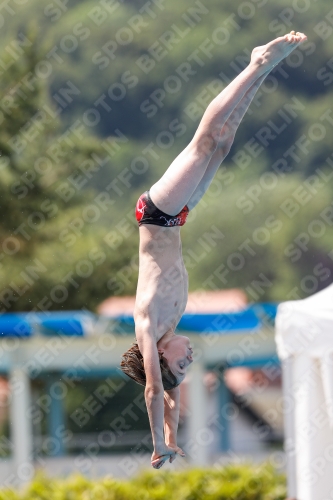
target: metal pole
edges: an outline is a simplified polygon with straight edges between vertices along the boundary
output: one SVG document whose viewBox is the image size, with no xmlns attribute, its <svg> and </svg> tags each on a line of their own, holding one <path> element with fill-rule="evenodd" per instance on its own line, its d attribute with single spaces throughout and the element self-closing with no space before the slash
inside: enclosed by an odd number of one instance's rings
<svg viewBox="0 0 333 500">
<path fill-rule="evenodd" d="M 204 376 L 205 372 L 203 364 L 198 361 L 193 363 L 189 377 L 189 392 L 188 394 L 189 406 L 188 410 L 189 414 L 189 440 L 184 447 L 192 465 L 199 466 L 204 466 L 208 465 L 209 459 L 209 448 L 213 439 L 211 430 L 207 426 L 207 412 L 206 389 L 204 383 Z"/>
<path fill-rule="evenodd" d="M 29 411 L 31 407 L 31 401 L 30 380 L 28 374 L 20 367 L 16 367 L 10 372 L 9 381 L 11 393 L 11 405 L 10 409 L 11 429 L 11 440 L 13 444 L 13 451 L 14 473 L 17 484 L 24 484 L 32 479 L 34 474 L 33 457 L 33 447 L 32 426 Z"/>
<path fill-rule="evenodd" d="M 63 404 L 62 398 L 56 397 L 53 390 L 52 392 L 53 383 L 57 381 L 57 378 L 53 377 L 49 381 L 47 385 L 48 393 L 51 399 L 50 410 L 48 417 L 48 431 L 49 435 L 52 439 L 52 443 L 55 448 L 51 450 L 52 452 L 52 456 L 64 456 L 64 449 L 62 437 L 63 431 L 65 427 L 65 422 Z"/>
<path fill-rule="evenodd" d="M 225 383 L 224 374 L 225 370 L 221 369 L 219 376 L 219 381 L 220 383 L 218 389 L 219 411 L 219 423 L 221 431 L 221 437 L 220 450 L 225 453 L 230 449 L 230 428 L 228 414 L 228 408 L 230 404 L 231 400 L 230 396 L 230 392 Z"/>
</svg>

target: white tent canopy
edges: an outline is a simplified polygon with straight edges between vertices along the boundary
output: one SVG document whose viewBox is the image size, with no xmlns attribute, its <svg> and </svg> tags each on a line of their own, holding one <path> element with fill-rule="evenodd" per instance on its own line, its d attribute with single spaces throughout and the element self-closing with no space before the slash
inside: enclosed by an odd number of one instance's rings
<svg viewBox="0 0 333 500">
<path fill-rule="evenodd" d="M 278 354 L 283 364 L 285 418 L 286 434 L 286 448 L 288 459 L 288 494 L 300 500 L 326 500 L 333 499 L 333 283 L 329 287 L 306 299 L 286 302 L 279 305 L 276 320 L 276 339 Z"/>
</svg>

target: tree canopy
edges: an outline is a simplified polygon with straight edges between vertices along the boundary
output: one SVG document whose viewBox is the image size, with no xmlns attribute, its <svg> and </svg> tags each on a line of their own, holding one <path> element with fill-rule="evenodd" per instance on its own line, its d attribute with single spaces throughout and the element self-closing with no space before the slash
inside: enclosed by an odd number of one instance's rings
<svg viewBox="0 0 333 500">
<path fill-rule="evenodd" d="M 330 92 L 333 80 L 332 46 L 333 18 L 330 8 L 324 0 L 299 2 L 255 0 L 248 2 L 218 1 L 184 3 L 173 1 L 73 1 L 42 4 L 35 0 L 2 12 L 3 45 L 0 57 L 1 84 L 0 117 L 0 179 L 0 231 L 1 311 L 94 308 L 105 298 L 113 294 L 134 294 L 136 285 L 138 236 L 134 216 L 136 198 L 159 178 L 173 159 L 191 139 L 206 106 L 248 63 L 252 48 L 293 29 L 305 32 L 309 39 L 276 68 L 263 84 L 239 130 L 233 147 L 209 190 L 183 229 L 184 256 L 190 277 L 190 287 L 206 289 L 240 287 L 246 290 L 250 301 L 281 300 L 306 296 L 331 283 L 333 267 L 333 215 L 332 199 L 333 159 L 331 143 L 333 120 Z"/>
</svg>

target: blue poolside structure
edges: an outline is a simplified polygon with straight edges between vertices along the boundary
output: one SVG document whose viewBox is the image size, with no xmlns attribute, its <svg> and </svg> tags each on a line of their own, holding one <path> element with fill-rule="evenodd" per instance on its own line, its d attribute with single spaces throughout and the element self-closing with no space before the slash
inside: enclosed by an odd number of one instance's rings
<svg viewBox="0 0 333 500">
<path fill-rule="evenodd" d="M 11 432 L 13 447 L 12 470 L 20 470 L 20 464 L 30 464 L 32 473 L 34 469 L 32 434 L 32 423 L 27 416 L 32 403 L 30 381 L 39 377 L 47 377 L 50 383 L 57 376 L 69 373 L 84 378 L 100 376 L 107 377 L 117 372 L 122 354 L 134 340 L 134 321 L 132 316 L 121 315 L 109 317 L 94 314 L 88 311 L 65 311 L 59 312 L 4 313 L 0 317 L 0 372 L 8 377 L 12 388 L 11 421 Z M 262 367 L 267 363 L 278 363 L 275 346 L 273 325 L 277 304 L 254 304 L 240 312 L 227 314 L 184 314 L 176 330 L 189 336 L 196 352 L 201 353 L 190 368 L 189 397 L 190 415 L 188 422 L 190 436 L 198 436 L 206 424 L 204 375 L 206 370 L 218 367 L 222 375 L 225 368 L 236 366 Z M 48 419 L 48 432 L 53 441 L 58 443 L 56 455 L 60 456 L 64 452 L 62 443 L 56 431 L 64 422 L 63 402 L 49 391 L 51 401 Z M 228 419 L 220 414 L 221 450 L 226 451 L 229 447 Z M 191 462 L 196 465 L 208 464 L 207 450 L 201 449 L 190 456 Z M 229 394 L 221 375 L 219 389 L 219 399 L 221 408 L 228 402 Z M 21 476 L 20 483 L 30 479 L 30 477 Z"/>
</svg>

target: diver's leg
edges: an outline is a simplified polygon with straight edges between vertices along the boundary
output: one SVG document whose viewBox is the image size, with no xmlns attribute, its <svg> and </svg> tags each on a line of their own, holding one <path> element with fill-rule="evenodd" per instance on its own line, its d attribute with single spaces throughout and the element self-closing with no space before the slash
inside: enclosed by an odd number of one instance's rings
<svg viewBox="0 0 333 500">
<path fill-rule="evenodd" d="M 222 128 L 218 145 L 210 160 L 202 178 L 187 204 L 188 208 L 191 210 L 200 200 L 207 190 L 213 179 L 220 165 L 229 152 L 233 143 L 236 132 L 257 91 L 266 77 L 269 73 L 269 71 L 257 80 L 247 92 L 232 113 L 225 124 Z"/>
<path fill-rule="evenodd" d="M 249 90 L 259 78 L 269 71 L 301 43 L 306 40 L 306 36 L 302 34 L 293 35 L 292 33 L 276 39 L 264 46 L 255 48 L 252 52 L 250 64 L 210 103 L 205 112 L 191 143 L 179 154 L 158 182 L 153 185 L 150 191 L 151 197 L 156 206 L 167 214 L 174 215 L 180 212 L 183 207 L 187 204 L 202 179 L 207 168 L 220 142 L 221 130 L 234 110 Z"/>
</svg>

